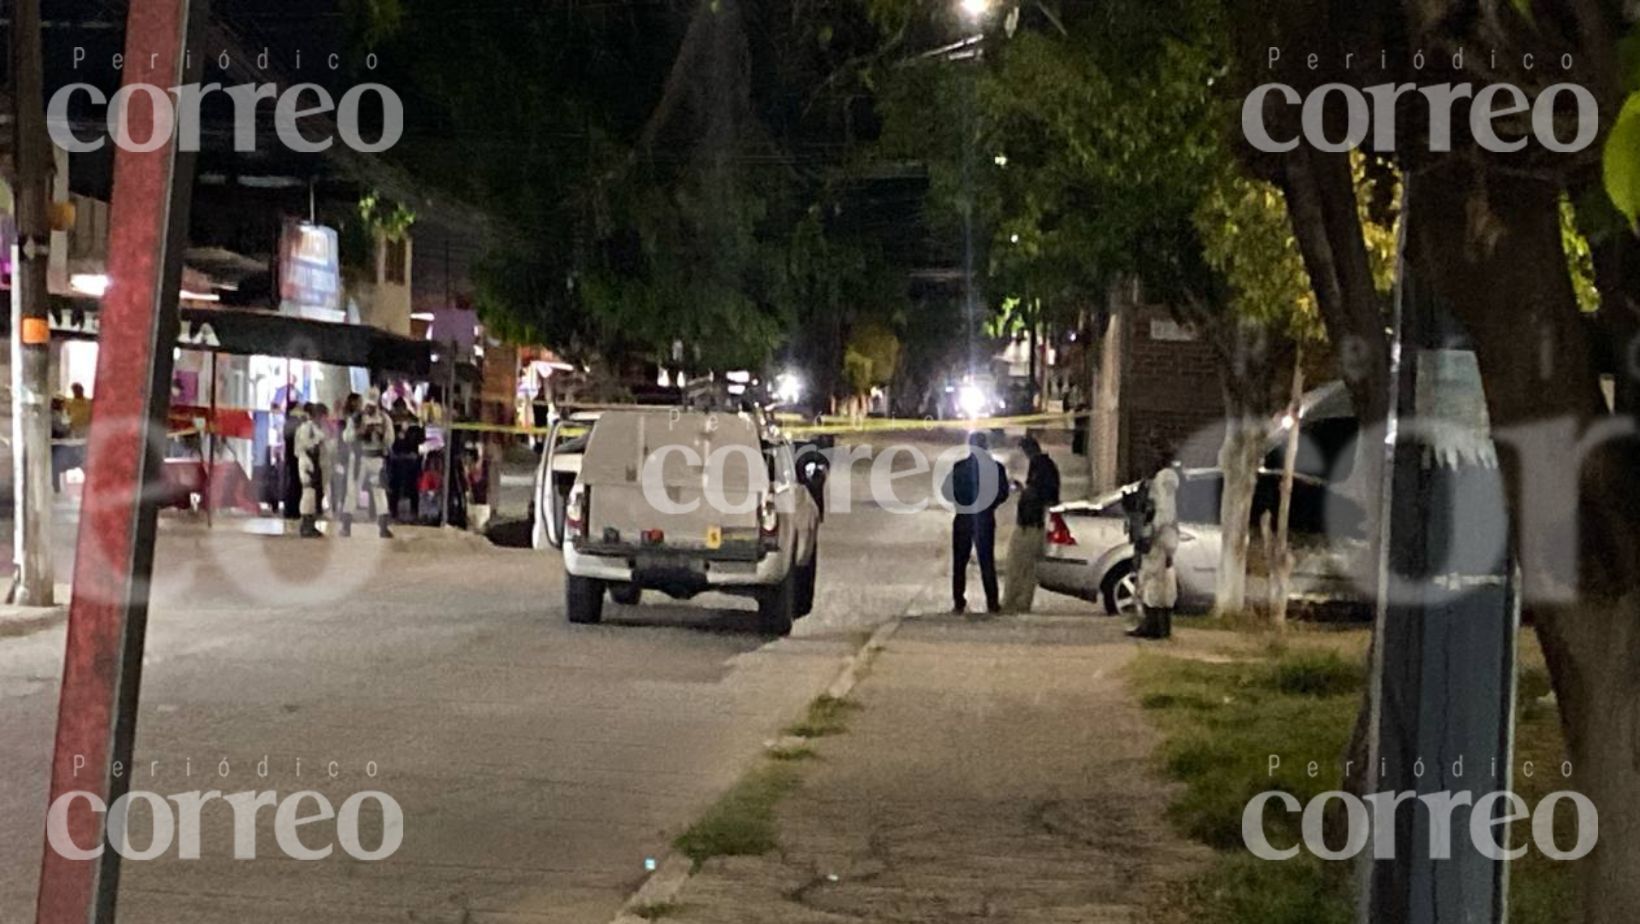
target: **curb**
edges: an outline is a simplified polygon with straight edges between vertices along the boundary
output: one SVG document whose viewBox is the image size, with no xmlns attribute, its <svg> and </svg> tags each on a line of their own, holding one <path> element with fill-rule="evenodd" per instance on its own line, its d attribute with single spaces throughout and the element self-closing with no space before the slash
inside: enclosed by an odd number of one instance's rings
<svg viewBox="0 0 1640 924">
<path fill-rule="evenodd" d="M 864 671 L 879 652 L 885 647 L 888 640 L 899 629 L 904 617 L 895 617 L 879 626 L 856 654 L 852 656 L 827 689 L 825 694 L 835 699 L 846 699 L 864 675 Z"/>
<path fill-rule="evenodd" d="M 642 908 L 670 903 L 679 893 L 686 882 L 693 874 L 692 862 L 685 856 L 675 853 L 668 856 L 627 901 L 610 924 L 646 924 L 647 920 L 637 913 Z"/>
<path fill-rule="evenodd" d="M 66 620 L 72 596 L 72 583 L 54 583 L 54 599 L 59 602 L 51 606 L 35 607 L 0 604 L 0 639 L 21 637 L 55 626 Z"/>
<path fill-rule="evenodd" d="M 57 625 L 66 620 L 68 609 L 67 604 L 47 607 L 0 606 L 0 639 L 19 637 L 29 635 Z"/>
<path fill-rule="evenodd" d="M 647 920 L 637 912 L 642 908 L 673 903 L 694 872 L 692 861 L 680 854 L 670 852 L 627 900 L 609 924 L 647 924 Z M 835 699 L 846 699 L 863 677 L 868 666 L 903 622 L 903 616 L 897 616 L 881 624 L 870 637 L 847 661 L 823 694 Z M 765 742 L 766 751 L 793 746 L 807 739 L 782 737 Z"/>
</svg>

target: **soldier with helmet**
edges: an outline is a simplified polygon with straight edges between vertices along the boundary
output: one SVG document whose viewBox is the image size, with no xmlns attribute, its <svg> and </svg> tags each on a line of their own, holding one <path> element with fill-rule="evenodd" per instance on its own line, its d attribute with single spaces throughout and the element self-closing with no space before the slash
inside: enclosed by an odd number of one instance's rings
<svg viewBox="0 0 1640 924">
<path fill-rule="evenodd" d="M 317 538 L 322 536 L 316 524 L 324 478 L 329 466 L 329 441 L 327 437 L 328 409 L 323 403 L 307 404 L 305 418 L 294 433 L 292 440 L 301 490 L 299 505 L 300 519 L 299 534 L 305 538 Z"/>
<path fill-rule="evenodd" d="M 389 523 L 390 516 L 384 481 L 386 460 L 394 438 L 394 425 L 388 414 L 382 409 L 379 389 L 372 388 L 367 395 L 360 410 L 347 420 L 342 438 L 349 448 L 353 466 L 348 500 L 343 505 L 341 535 L 350 536 L 353 519 L 351 509 L 361 488 L 368 487 L 377 516 L 380 538 L 392 538 Z"/>
<path fill-rule="evenodd" d="M 1130 510 L 1130 534 L 1139 557 L 1137 572 L 1141 621 L 1127 635 L 1144 639 L 1165 639 L 1171 637 L 1172 617 L 1179 593 L 1175 559 L 1180 541 L 1177 512 L 1177 495 L 1182 483 L 1182 468 L 1176 461 L 1162 466 L 1146 484 L 1136 510 Z"/>
</svg>

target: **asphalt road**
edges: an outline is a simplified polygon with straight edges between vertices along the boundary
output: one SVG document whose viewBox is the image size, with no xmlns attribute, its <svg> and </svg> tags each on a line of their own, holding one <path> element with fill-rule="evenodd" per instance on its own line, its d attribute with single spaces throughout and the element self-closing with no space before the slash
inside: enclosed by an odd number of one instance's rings
<svg viewBox="0 0 1640 924">
<path fill-rule="evenodd" d="M 645 868 L 827 684 L 873 626 L 894 615 L 946 608 L 946 514 L 891 514 L 870 501 L 861 478 L 851 513 L 830 515 L 824 528 L 817 609 L 789 639 L 771 641 L 756 634 L 751 603 L 725 597 L 608 608 L 602 627 L 570 626 L 563 616 L 561 565 L 554 554 L 496 548 L 473 537 L 414 530 L 386 545 L 361 528 L 353 539 L 310 542 L 168 523 L 160 541 L 132 787 L 168 795 L 197 790 L 321 792 L 336 806 L 360 790 L 385 791 L 403 808 L 404 836 L 401 848 L 385 861 L 362 862 L 337 851 L 321 861 L 288 860 L 276 846 L 272 808 L 257 813 L 255 860 L 235 860 L 232 814 L 217 806 L 202 813 L 200 859 L 181 860 L 175 847 L 156 860 L 125 862 L 120 898 L 121 922 L 280 922 L 567 922 L 604 924 L 645 874 Z M 45 821 L 47 775 L 64 629 L 0 640 L 0 893 L 0 923 L 32 920 Z M 925 497 L 933 478 L 919 475 L 896 483 L 901 499 Z M 315 848 L 336 839 L 328 821 L 304 830 L 304 843 Z M 371 848 L 380 822 L 366 809 L 364 845 Z M 135 846 L 146 843 L 147 812 L 137 811 Z"/>
</svg>

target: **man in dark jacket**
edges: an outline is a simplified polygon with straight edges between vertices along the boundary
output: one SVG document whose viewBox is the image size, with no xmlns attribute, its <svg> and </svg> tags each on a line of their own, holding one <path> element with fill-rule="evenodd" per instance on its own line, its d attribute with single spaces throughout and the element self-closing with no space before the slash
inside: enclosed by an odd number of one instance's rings
<svg viewBox="0 0 1640 924">
<path fill-rule="evenodd" d="M 954 613 L 966 612 L 966 593 L 967 569 L 971 554 L 977 553 L 989 613 L 1001 612 L 994 556 L 995 528 L 995 511 L 1008 497 L 1006 469 L 989 454 L 987 437 L 981 431 L 969 434 L 969 454 L 954 465 L 942 489 L 946 500 L 954 506 L 952 587 Z"/>
<path fill-rule="evenodd" d="M 1026 613 L 1030 611 L 1037 586 L 1037 560 L 1044 542 L 1047 512 L 1060 502 L 1060 475 L 1056 465 L 1033 437 L 1027 436 L 1020 440 L 1020 447 L 1029 464 L 1027 479 L 1019 499 L 1016 528 L 1008 546 L 1005 611 L 1012 613 Z"/>
<path fill-rule="evenodd" d="M 404 398 L 398 398 L 390 414 L 393 421 L 395 437 L 387 460 L 388 506 L 390 516 L 396 521 L 420 524 L 420 484 L 423 467 L 421 449 L 426 440 L 424 428 Z M 400 521 L 401 500 L 409 500 L 410 517 L 409 521 Z"/>
</svg>

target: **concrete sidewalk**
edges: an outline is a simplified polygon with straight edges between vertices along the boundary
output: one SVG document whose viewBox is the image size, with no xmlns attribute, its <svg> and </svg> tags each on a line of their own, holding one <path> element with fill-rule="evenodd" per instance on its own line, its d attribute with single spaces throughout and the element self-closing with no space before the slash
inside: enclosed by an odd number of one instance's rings
<svg viewBox="0 0 1640 924">
<path fill-rule="evenodd" d="M 58 582 L 54 586 L 55 605 L 43 607 L 27 607 L 0 602 L 0 639 L 27 635 L 53 626 L 65 620 L 72 593 L 72 584 Z"/>
<path fill-rule="evenodd" d="M 814 742 L 817 759 L 803 764 L 801 785 L 778 809 L 780 850 L 760 857 L 710 859 L 661 912 L 661 920 L 718 924 L 840 924 L 844 922 L 1014 922 L 1095 924 L 1141 920 L 1206 853 L 1171 833 L 1163 816 L 1170 790 L 1157 778 L 1151 752 L 1158 740 L 1127 691 L 1119 672 L 1137 650 L 1114 620 L 1047 616 L 973 622 L 947 617 L 908 620 L 879 656 L 852 697 L 862 708 L 850 716 L 848 732 Z"/>
</svg>

